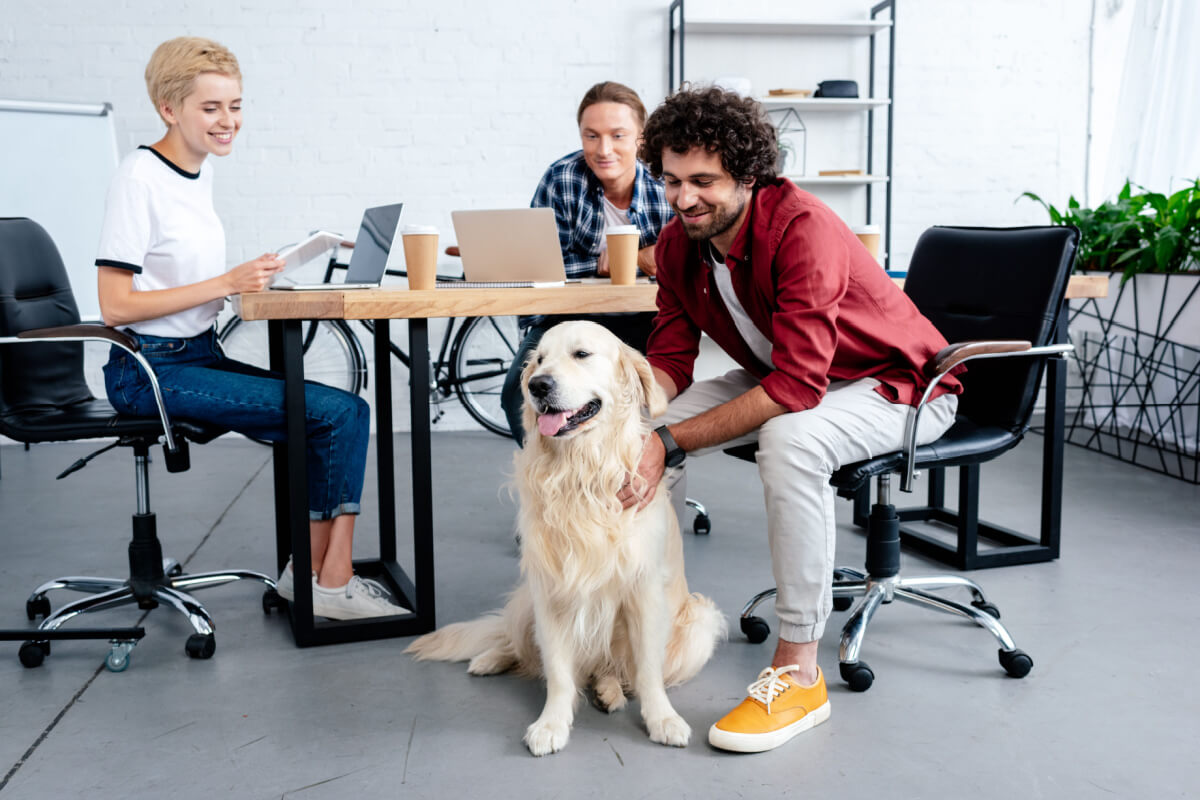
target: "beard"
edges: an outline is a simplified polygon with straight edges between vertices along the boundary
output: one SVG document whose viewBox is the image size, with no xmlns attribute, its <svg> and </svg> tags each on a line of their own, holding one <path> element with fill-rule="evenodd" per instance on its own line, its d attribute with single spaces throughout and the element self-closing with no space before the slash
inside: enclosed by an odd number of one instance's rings
<svg viewBox="0 0 1200 800">
<path fill-rule="evenodd" d="M 686 235 L 693 241 L 707 240 L 725 233 L 736 223 L 746 206 L 748 192 L 739 190 L 735 198 L 735 203 L 727 206 L 718 206 L 706 207 L 698 204 L 688 209 L 675 208 L 676 214 L 680 216 L 680 221 L 684 228 Z M 706 211 L 711 212 L 711 217 L 707 222 L 698 224 L 690 224 L 683 220 L 681 211 Z"/>
</svg>

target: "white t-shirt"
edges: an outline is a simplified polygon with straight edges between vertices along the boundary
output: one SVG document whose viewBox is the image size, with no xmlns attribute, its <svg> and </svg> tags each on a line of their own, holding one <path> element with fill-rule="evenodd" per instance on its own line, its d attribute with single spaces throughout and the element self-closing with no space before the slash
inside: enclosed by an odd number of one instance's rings
<svg viewBox="0 0 1200 800">
<path fill-rule="evenodd" d="M 742 306 L 732 285 L 731 273 L 726 263 L 709 242 L 709 261 L 713 269 L 715 281 L 720 295 L 731 316 L 734 323 L 742 338 L 758 360 L 768 367 L 772 366 L 772 343 L 756 326 Z"/>
<path fill-rule="evenodd" d="M 607 197 L 601 196 L 606 227 L 613 227 L 629 225 L 630 222 L 627 209 L 621 209 L 615 206 Z M 607 236 L 601 236 L 600 249 L 602 252 L 607 250 Z"/>
<path fill-rule="evenodd" d="M 209 279 L 226 272 L 224 229 L 212 205 L 212 171 L 206 160 L 199 173 L 188 173 L 145 146 L 129 154 L 121 162 L 109 188 L 96 265 L 132 270 L 134 290 L 141 291 L 173 288 Z M 122 326 L 145 335 L 182 338 L 198 335 L 212 326 L 225 301 L 219 299 L 170 315 Z"/>
</svg>

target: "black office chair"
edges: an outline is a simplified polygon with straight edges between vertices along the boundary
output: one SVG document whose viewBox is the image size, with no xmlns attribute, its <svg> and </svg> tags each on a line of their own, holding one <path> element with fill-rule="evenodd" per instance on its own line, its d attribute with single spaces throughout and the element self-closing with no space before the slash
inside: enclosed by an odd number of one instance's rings
<svg viewBox="0 0 1200 800">
<path fill-rule="evenodd" d="M 859 656 L 867 626 L 880 606 L 899 599 L 964 617 L 991 632 L 1000 643 L 999 662 L 1011 677 L 1022 678 L 1032 669 L 1032 659 L 1017 647 L 999 619 L 1000 613 L 975 582 L 959 575 L 900 576 L 900 518 L 890 498 L 892 472 L 901 474 L 901 490 L 910 493 L 915 470 L 960 467 L 978 490 L 978 465 L 1016 446 L 1027 431 L 1048 357 L 1062 357 L 1072 346 L 1053 343 L 1080 234 L 1070 226 L 998 229 L 937 227 L 927 230 L 916 243 L 904 290 L 951 344 L 935 356 L 927 369 L 934 384 L 957 365 L 970 361 L 954 425 L 937 442 L 915 447 L 916 421 L 929 396 L 928 390 L 908 421 L 905 450 L 842 466 L 830 480 L 840 495 L 862 502 L 874 476 L 878 492 L 868 520 L 865 572 L 847 567 L 835 570 L 833 588 L 835 610 L 849 609 L 853 597 L 861 597 L 843 628 L 839 658 L 841 675 L 853 691 L 866 691 L 874 681 L 873 671 Z M 769 633 L 767 622 L 753 614 L 756 606 L 776 593 L 774 588 L 756 595 L 743 609 L 739 624 L 751 642 L 763 642 Z M 968 589 L 973 599 L 969 606 L 932 594 L 932 589 Z M 754 460 L 755 444 L 725 451 L 745 460 Z"/>
<path fill-rule="evenodd" d="M 195 631 L 186 642 L 185 653 L 194 658 L 210 658 L 215 650 L 214 623 L 204 607 L 187 592 L 244 579 L 258 580 L 268 587 L 263 602 L 265 612 L 277 605 L 274 580 L 260 573 L 236 570 L 185 575 L 174 560 L 164 560 L 156 531 L 156 516 L 150 509 L 148 463 L 150 446 L 162 442 L 168 472 L 181 472 L 189 468 L 188 440 L 202 444 L 223 433 L 222 429 L 167 417 L 152 369 L 138 351 L 138 344 L 124 333 L 98 325 L 82 325 L 64 267 L 55 245 L 41 225 L 24 218 L 0 218 L 0 433 L 24 444 L 113 438 L 117 441 L 76 462 L 57 477 L 64 478 L 101 453 L 118 446 L 129 446 L 134 452 L 137 501 L 129 553 L 129 578 L 62 577 L 37 586 L 25 605 L 28 619 L 45 618 L 36 629 L 0 631 L 0 640 L 28 640 L 20 647 L 20 660 L 27 668 L 41 665 L 53 640 L 103 638 L 113 642 L 105 664 L 115 672 L 128 667 L 130 650 L 145 633 L 141 627 L 61 631 L 62 624 L 82 614 L 134 604 L 145 610 L 164 603 L 185 615 Z M 83 341 L 99 341 L 114 344 L 130 352 L 152 378 L 160 415 L 152 419 L 119 415 L 106 401 L 93 398 L 83 376 Z M 63 588 L 88 594 L 52 613 L 47 592 Z"/>
</svg>

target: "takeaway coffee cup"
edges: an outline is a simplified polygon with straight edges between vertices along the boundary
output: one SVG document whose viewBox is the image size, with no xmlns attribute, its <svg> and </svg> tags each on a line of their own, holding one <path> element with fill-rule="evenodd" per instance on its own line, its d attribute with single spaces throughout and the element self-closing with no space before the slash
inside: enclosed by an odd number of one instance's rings
<svg viewBox="0 0 1200 800">
<path fill-rule="evenodd" d="M 416 290 L 435 289 L 436 277 L 438 238 L 438 231 L 436 227 L 421 225 L 408 225 L 402 229 L 403 244 L 409 288 Z"/>
<path fill-rule="evenodd" d="M 878 261 L 880 254 L 880 248 L 881 230 L 878 225 L 871 224 L 854 227 L 853 231 L 874 258 Z"/>
<path fill-rule="evenodd" d="M 631 285 L 635 283 L 637 271 L 637 260 L 640 232 L 636 225 L 626 225 L 622 226 L 611 226 L 606 229 L 607 251 L 611 282 L 618 285 Z"/>
</svg>

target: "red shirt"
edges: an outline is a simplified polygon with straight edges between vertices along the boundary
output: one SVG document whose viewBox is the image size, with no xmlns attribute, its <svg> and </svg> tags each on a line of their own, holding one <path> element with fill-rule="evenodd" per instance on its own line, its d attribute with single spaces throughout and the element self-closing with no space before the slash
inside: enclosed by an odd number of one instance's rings
<svg viewBox="0 0 1200 800">
<path fill-rule="evenodd" d="M 794 412 L 817 406 L 830 382 L 871 377 L 881 381 L 876 390 L 891 402 L 916 406 L 928 382 L 923 367 L 947 342 L 894 283 L 837 215 L 819 200 L 784 178 L 754 190 L 748 214 L 727 255 L 734 290 L 747 315 L 772 345 L 772 365 L 762 364 L 743 340 L 721 298 L 710 267 L 702 257 L 701 242 L 690 241 L 677 217 L 661 231 L 656 248 L 658 312 L 647 348 L 649 362 L 669 375 L 680 392 L 690 386 L 702 330 L 740 365 L 758 378 L 769 397 Z M 933 396 L 963 391 L 960 383 L 951 375 L 942 380 Z"/>
</svg>

